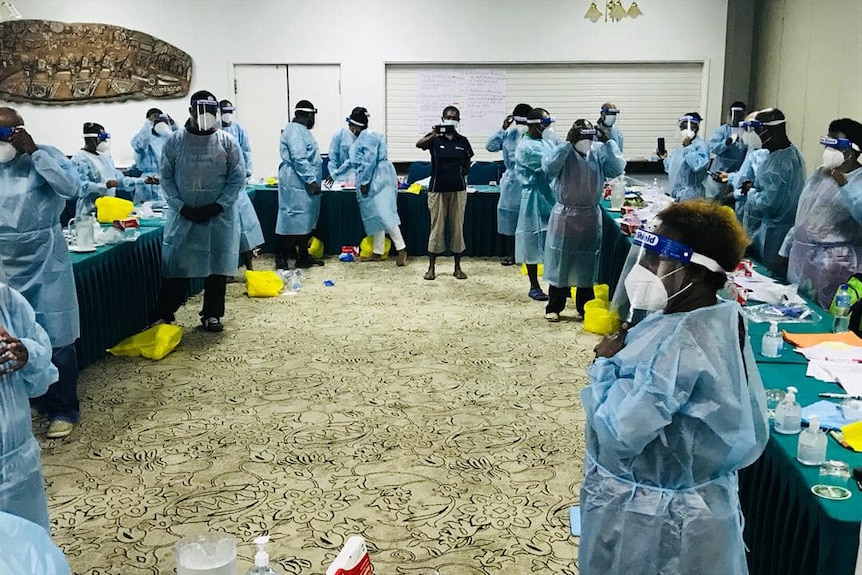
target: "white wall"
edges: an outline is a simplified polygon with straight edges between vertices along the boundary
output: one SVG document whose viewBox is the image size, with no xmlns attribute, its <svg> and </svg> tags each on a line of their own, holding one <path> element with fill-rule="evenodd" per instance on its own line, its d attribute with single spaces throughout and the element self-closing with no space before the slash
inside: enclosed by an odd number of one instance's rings
<svg viewBox="0 0 862 575">
<path fill-rule="evenodd" d="M 721 123 L 727 0 L 639 0 L 644 17 L 615 23 L 592 23 L 583 18 L 590 0 L 378 0 L 318 0 L 14 0 L 23 17 L 71 22 L 101 22 L 140 30 L 171 43 L 190 54 L 194 62 L 192 90 L 208 89 L 221 98 L 232 98 L 232 67 L 234 63 L 340 63 L 342 72 L 342 102 L 345 110 L 320 112 L 343 115 L 355 105 L 365 105 L 372 115 L 372 128 L 384 129 L 384 62 L 405 62 L 706 61 L 708 69 L 703 110 L 708 130 Z M 65 107 L 15 104 L 39 142 L 54 144 L 70 154 L 81 145 L 80 124 L 86 120 L 99 121 L 113 134 L 113 153 L 119 166 L 128 163 L 132 153 L 125 144 L 140 127 L 147 107 L 158 106 L 181 120 L 186 118 L 187 99 L 179 100 L 154 100 Z M 242 110 L 238 110 L 237 120 L 242 123 Z"/>
<path fill-rule="evenodd" d="M 842 117 L 849 117 L 862 122 L 862 0 L 759 0 L 755 28 L 755 61 L 752 75 L 755 107 L 778 107 L 785 113 L 790 138 L 803 151 L 809 173 L 820 164 L 822 149 L 818 139 L 826 133 L 830 121 Z"/>
</svg>

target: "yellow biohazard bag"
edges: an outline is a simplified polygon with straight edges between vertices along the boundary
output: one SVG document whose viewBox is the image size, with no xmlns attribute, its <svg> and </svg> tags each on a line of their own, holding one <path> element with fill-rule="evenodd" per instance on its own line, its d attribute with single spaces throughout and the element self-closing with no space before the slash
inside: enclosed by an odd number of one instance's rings
<svg viewBox="0 0 862 575">
<path fill-rule="evenodd" d="M 176 325 L 168 324 L 160 324 L 125 339 L 107 351 L 113 355 L 118 356 L 134 357 L 141 356 L 155 360 L 160 360 L 174 350 L 180 342 L 182 337 L 182 328 Z"/>
<path fill-rule="evenodd" d="M 584 317 L 584 330 L 588 332 L 603 335 L 608 335 L 617 332 L 621 325 L 620 317 L 617 313 L 608 309 L 609 305 L 607 302 L 597 299 L 593 299 L 585 304 Z"/>
<path fill-rule="evenodd" d="M 324 254 L 324 245 L 322 241 L 316 237 L 312 236 L 309 240 L 308 249 L 308 253 L 312 256 L 318 259 L 322 259 Z"/>
<path fill-rule="evenodd" d="M 605 302 L 609 302 L 609 284 L 596 284 L 593 286 L 594 292 L 594 299 L 600 300 Z M 575 301 L 577 288 L 573 287 L 571 289 L 571 295 L 572 301 Z"/>
<path fill-rule="evenodd" d="M 539 262 L 537 269 L 537 275 L 539 276 L 543 276 L 543 264 Z M 521 267 L 521 271 L 522 275 L 527 276 L 528 274 L 526 264 L 522 264 Z"/>
<path fill-rule="evenodd" d="M 275 297 L 279 295 L 284 288 L 284 282 L 280 276 L 274 271 L 254 271 L 248 270 L 245 274 L 248 297 Z"/>
<path fill-rule="evenodd" d="M 360 241 L 360 258 L 366 259 L 371 257 L 373 254 L 373 236 L 367 236 Z M 384 251 L 381 257 L 385 260 L 389 258 L 389 254 L 391 247 L 391 241 L 389 237 L 386 237 L 384 244 Z"/>
<path fill-rule="evenodd" d="M 96 199 L 95 204 L 97 211 L 97 222 L 110 224 L 115 220 L 122 220 L 128 218 L 134 209 L 133 202 L 120 198 L 108 196 L 104 196 Z"/>
</svg>

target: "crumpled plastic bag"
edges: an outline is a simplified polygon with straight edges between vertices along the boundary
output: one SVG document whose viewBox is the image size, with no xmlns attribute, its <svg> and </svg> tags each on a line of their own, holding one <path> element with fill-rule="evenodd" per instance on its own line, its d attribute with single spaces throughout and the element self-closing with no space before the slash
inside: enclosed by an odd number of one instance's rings
<svg viewBox="0 0 862 575">
<path fill-rule="evenodd" d="M 365 259 L 371 257 L 373 253 L 373 236 L 367 236 L 361 240 L 359 254 L 361 258 Z M 381 257 L 385 260 L 389 259 L 389 254 L 391 247 L 391 241 L 389 237 L 386 237 L 384 244 L 384 251 Z"/>
<path fill-rule="evenodd" d="M 31 575 L 73 575 L 63 553 L 57 546 L 53 544 L 48 533 L 40 526 L 25 519 L 8 513 L 0 512 L 0 574 Z"/>
<path fill-rule="evenodd" d="M 250 270 L 245 273 L 247 291 L 248 297 L 275 297 L 281 294 L 285 286 L 284 280 L 275 271 L 254 271 Z"/>
<path fill-rule="evenodd" d="M 159 324 L 125 339 L 115 346 L 107 350 L 111 354 L 117 356 L 135 357 L 140 356 L 155 360 L 159 360 L 163 358 L 176 348 L 182 338 L 182 328 L 176 325 L 168 324 Z"/>
<path fill-rule="evenodd" d="M 584 330 L 588 332 L 600 335 L 609 335 L 617 332 L 621 326 L 621 321 L 619 315 L 614 311 L 610 310 L 608 302 L 598 299 L 594 299 L 587 302 L 584 307 Z"/>
<path fill-rule="evenodd" d="M 122 220 L 128 218 L 131 214 L 135 207 L 133 202 L 120 198 L 109 196 L 104 196 L 96 199 L 95 203 L 97 211 L 97 222 L 110 224 L 115 220 Z"/>
<path fill-rule="evenodd" d="M 309 240 L 308 253 L 312 256 L 318 259 L 322 259 L 324 254 L 324 245 L 322 241 L 316 237 L 312 236 Z"/>
</svg>

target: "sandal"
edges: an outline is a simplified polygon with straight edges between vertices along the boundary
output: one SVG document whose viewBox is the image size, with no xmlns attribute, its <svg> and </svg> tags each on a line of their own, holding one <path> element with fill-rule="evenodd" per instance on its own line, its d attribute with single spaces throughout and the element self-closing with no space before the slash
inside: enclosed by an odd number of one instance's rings
<svg viewBox="0 0 862 575">
<path fill-rule="evenodd" d="M 454 270 L 453 275 L 456 279 L 462 280 L 467 279 L 467 275 L 459 268 Z"/>
<path fill-rule="evenodd" d="M 436 279 L 436 275 L 434 271 L 432 270 L 428 270 L 423 276 L 425 280 L 434 280 Z"/>
</svg>

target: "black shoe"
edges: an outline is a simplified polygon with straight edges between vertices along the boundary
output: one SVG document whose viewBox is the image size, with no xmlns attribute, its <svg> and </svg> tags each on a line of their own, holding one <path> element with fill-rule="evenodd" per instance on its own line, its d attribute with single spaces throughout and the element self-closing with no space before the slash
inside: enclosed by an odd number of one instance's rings
<svg viewBox="0 0 862 575">
<path fill-rule="evenodd" d="M 500 260 L 501 265 L 506 266 L 511 266 L 515 264 L 516 263 L 514 257 L 510 256 L 508 256 L 501 258 L 501 262 Z"/>
<path fill-rule="evenodd" d="M 276 270 L 289 270 L 289 262 L 287 257 L 278 255 L 280 256 L 276 256 Z"/>
<path fill-rule="evenodd" d="M 322 266 L 326 263 L 321 259 L 316 258 L 310 255 L 306 256 L 302 256 L 297 259 L 295 264 L 297 268 L 309 268 L 313 266 Z"/>
<path fill-rule="evenodd" d="M 212 332 L 223 332 L 224 327 L 221 323 L 219 318 L 211 317 L 206 318 L 201 318 L 202 327 L 205 331 Z"/>
</svg>

